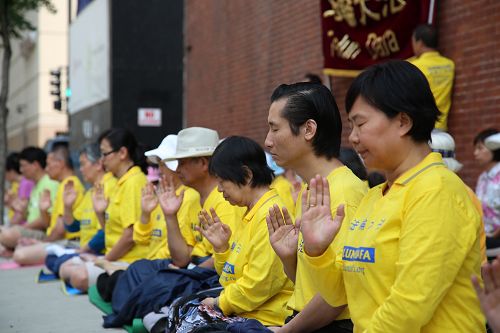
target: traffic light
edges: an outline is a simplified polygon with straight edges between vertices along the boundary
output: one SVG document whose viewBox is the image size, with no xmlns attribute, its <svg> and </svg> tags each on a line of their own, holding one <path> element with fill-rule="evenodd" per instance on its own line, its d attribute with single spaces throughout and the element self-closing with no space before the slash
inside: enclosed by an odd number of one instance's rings
<svg viewBox="0 0 500 333">
<path fill-rule="evenodd" d="M 53 95 L 57 97 L 54 101 L 54 109 L 61 111 L 62 109 L 61 88 L 61 72 L 60 68 L 55 70 L 50 70 L 51 79 L 50 83 L 51 87 L 51 92 L 50 90 L 51 95 Z"/>
</svg>

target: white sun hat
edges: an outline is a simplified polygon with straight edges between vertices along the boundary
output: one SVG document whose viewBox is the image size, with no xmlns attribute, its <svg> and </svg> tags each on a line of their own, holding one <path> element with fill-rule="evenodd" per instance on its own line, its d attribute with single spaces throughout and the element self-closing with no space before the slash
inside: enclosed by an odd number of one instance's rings
<svg viewBox="0 0 500 333">
<path fill-rule="evenodd" d="M 455 159 L 455 142 L 452 136 L 446 132 L 438 130 L 433 130 L 431 133 L 431 142 L 429 142 L 432 151 L 440 153 L 443 157 L 443 161 L 450 170 L 457 172 L 464 166 Z"/>
<path fill-rule="evenodd" d="M 500 149 L 500 133 L 498 133 L 487 137 L 484 142 L 484 144 L 488 149 L 492 151 L 495 150 Z"/>
<path fill-rule="evenodd" d="M 145 156 L 148 157 L 149 161 L 155 164 L 159 164 L 166 157 L 175 153 L 177 145 L 178 140 L 176 135 L 171 134 L 164 138 L 161 143 L 156 149 L 150 150 L 145 152 Z M 177 160 L 171 160 L 165 163 L 170 170 L 175 171 L 177 168 L 178 163 Z"/>
<path fill-rule="evenodd" d="M 187 128 L 180 131 L 177 136 L 177 146 L 174 153 L 169 154 L 162 159 L 163 161 L 167 161 L 185 158 L 196 157 L 211 156 L 219 143 L 219 137 L 217 132 L 211 129 L 199 127 L 190 127 L 192 128 Z"/>
</svg>

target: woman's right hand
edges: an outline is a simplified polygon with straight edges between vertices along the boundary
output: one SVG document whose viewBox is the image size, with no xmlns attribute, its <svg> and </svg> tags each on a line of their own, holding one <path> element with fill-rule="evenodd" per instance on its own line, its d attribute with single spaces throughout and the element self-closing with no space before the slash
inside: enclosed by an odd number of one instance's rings
<svg viewBox="0 0 500 333">
<path fill-rule="evenodd" d="M 177 196 L 174 183 L 172 177 L 166 178 L 167 177 L 162 177 L 158 186 L 157 193 L 160 205 L 165 216 L 171 216 L 176 215 L 182 204 L 184 196 L 184 190 Z"/>
<path fill-rule="evenodd" d="M 269 213 L 266 217 L 270 241 L 271 245 L 278 256 L 283 259 L 297 256 L 298 241 L 299 229 L 294 225 L 290 216 L 286 208 L 283 206 L 283 215 L 279 207 L 279 206 L 275 204 L 269 209 Z"/>
<path fill-rule="evenodd" d="M 147 183 L 142 190 L 141 203 L 141 208 L 143 213 L 149 216 L 154 209 L 155 209 L 158 204 L 158 199 L 155 193 L 154 187 L 152 183 Z"/>
<path fill-rule="evenodd" d="M 67 207 L 72 207 L 75 202 L 77 198 L 77 194 L 75 189 L 74 186 L 74 182 L 71 180 L 65 184 L 64 189 L 64 194 L 63 198 L 64 206 Z"/>
<path fill-rule="evenodd" d="M 201 227 L 197 226 L 196 229 L 201 232 L 204 237 L 211 243 L 216 253 L 222 253 L 228 250 L 229 246 L 229 242 L 231 235 L 231 230 L 229 226 L 225 224 L 223 224 L 213 208 L 210 209 L 211 215 L 205 210 L 202 210 L 199 215 L 199 218 Z"/>
<path fill-rule="evenodd" d="M 309 186 L 309 191 L 304 191 L 302 198 L 302 217 L 296 219 L 296 225 L 302 232 L 304 243 L 304 250 L 307 255 L 314 257 L 322 255 L 330 245 L 340 229 L 344 216 L 344 205 L 339 205 L 335 218 L 332 218 L 330 206 L 330 196 L 328 180 L 318 175 L 311 180 Z M 310 192 L 309 197 L 309 201 L 306 200 L 308 196 L 307 192 Z"/>
<path fill-rule="evenodd" d="M 99 214 L 103 214 L 106 210 L 109 204 L 109 200 L 106 199 L 104 193 L 104 186 L 101 184 L 95 184 L 94 187 L 94 191 L 92 197 L 93 205 L 95 212 Z"/>
</svg>

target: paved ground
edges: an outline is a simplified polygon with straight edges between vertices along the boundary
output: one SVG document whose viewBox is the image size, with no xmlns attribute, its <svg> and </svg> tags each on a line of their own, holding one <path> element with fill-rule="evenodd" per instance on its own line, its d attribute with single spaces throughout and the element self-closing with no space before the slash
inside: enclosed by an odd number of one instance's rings
<svg viewBox="0 0 500 333">
<path fill-rule="evenodd" d="M 89 302 L 86 295 L 76 296 L 67 296 L 60 290 L 60 281 L 41 284 L 35 283 L 35 275 L 41 267 L 29 267 L 12 270 L 0 270 L 0 333 L 23 332 L 57 333 L 68 332 L 83 333 L 106 332 L 110 333 L 125 332 L 124 330 L 102 328 L 102 313 Z"/>
</svg>

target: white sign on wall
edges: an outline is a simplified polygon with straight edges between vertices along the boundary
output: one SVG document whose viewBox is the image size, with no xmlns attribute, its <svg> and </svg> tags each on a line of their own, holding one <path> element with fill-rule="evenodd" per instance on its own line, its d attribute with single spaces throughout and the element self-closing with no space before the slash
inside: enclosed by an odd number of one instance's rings
<svg viewBox="0 0 500 333">
<path fill-rule="evenodd" d="M 139 108 L 138 111 L 138 124 L 139 126 L 148 127 L 161 127 L 162 123 L 162 116 L 161 109 L 157 108 Z"/>
</svg>

